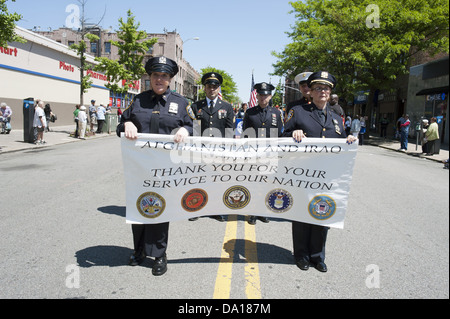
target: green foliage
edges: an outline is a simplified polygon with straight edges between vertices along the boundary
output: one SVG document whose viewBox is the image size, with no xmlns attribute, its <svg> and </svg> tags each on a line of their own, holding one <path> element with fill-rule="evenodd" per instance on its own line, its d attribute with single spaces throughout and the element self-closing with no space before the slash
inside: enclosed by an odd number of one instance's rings
<svg viewBox="0 0 450 319">
<path fill-rule="evenodd" d="M 274 65 L 276 75 L 292 77 L 301 72 L 326 70 L 335 75 L 339 81 L 338 94 L 351 98 L 357 91 L 377 88 L 382 89 L 389 89 L 398 75 L 407 73 L 409 58 L 417 52 L 424 50 L 431 54 L 448 51 L 449 4 L 446 0 L 306 0 L 291 3 L 296 19 L 296 24 L 288 34 L 292 41 L 281 53 L 272 52 L 279 59 Z"/>
<path fill-rule="evenodd" d="M 0 47 L 8 47 L 8 42 L 14 42 L 14 41 L 23 43 L 24 39 L 16 35 L 14 30 L 15 28 L 15 22 L 19 21 L 23 17 L 19 14 L 15 13 L 9 13 L 6 3 L 7 0 L 0 0 Z M 13 3 L 16 0 L 12 0 Z"/>
<path fill-rule="evenodd" d="M 232 76 L 225 71 L 208 66 L 208 67 L 201 69 L 201 77 L 205 74 L 210 72 L 214 72 L 220 74 L 223 78 L 223 82 L 221 86 L 222 94 L 224 100 L 231 104 L 240 102 L 239 98 L 237 95 L 237 86 L 232 77 Z M 206 96 L 204 90 L 200 90 L 198 99 L 204 99 Z M 201 78 L 197 81 L 197 84 L 201 85 Z"/>
<path fill-rule="evenodd" d="M 120 57 L 118 61 L 111 60 L 107 58 L 95 58 L 99 63 L 95 68 L 96 71 L 104 72 L 109 82 L 104 86 L 117 93 L 126 94 L 128 91 L 128 86 L 133 84 L 133 82 L 139 80 L 145 72 L 143 61 L 145 53 L 157 42 L 156 38 L 144 40 L 148 37 L 146 31 L 138 31 L 140 24 L 135 22 L 135 18 L 130 10 L 127 13 L 127 20 L 119 19 L 120 29 L 117 34 L 120 41 L 111 41 L 111 44 L 117 47 Z M 126 84 L 122 87 L 122 80 L 126 80 Z"/>
<path fill-rule="evenodd" d="M 82 34 L 82 40 L 78 44 L 74 44 L 70 46 L 71 49 L 76 51 L 80 58 L 80 73 L 81 93 L 88 93 L 87 92 L 89 88 L 91 88 L 93 82 L 89 74 L 84 74 L 85 69 L 90 69 L 93 67 L 89 64 L 86 64 L 86 58 L 85 53 L 87 46 L 85 39 L 86 38 L 91 42 L 95 42 L 99 40 L 98 36 L 91 34 Z M 80 104 L 84 104 L 82 94 L 81 94 L 80 99 Z"/>
</svg>

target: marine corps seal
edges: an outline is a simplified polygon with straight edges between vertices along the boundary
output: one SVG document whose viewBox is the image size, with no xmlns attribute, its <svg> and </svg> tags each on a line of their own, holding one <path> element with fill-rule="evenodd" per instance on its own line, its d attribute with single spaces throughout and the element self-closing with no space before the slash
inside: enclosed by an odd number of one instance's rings
<svg viewBox="0 0 450 319">
<path fill-rule="evenodd" d="M 148 192 L 141 195 L 138 199 L 136 203 L 138 211 L 143 217 L 153 219 L 159 217 L 163 213 L 166 206 L 166 203 L 163 197 L 158 194 L 152 192 Z"/>
<path fill-rule="evenodd" d="M 194 189 L 189 191 L 182 197 L 181 204 L 184 210 L 188 212 L 196 212 L 204 208 L 208 202 L 208 196 L 206 192 L 204 190 L 200 189 Z"/>
</svg>

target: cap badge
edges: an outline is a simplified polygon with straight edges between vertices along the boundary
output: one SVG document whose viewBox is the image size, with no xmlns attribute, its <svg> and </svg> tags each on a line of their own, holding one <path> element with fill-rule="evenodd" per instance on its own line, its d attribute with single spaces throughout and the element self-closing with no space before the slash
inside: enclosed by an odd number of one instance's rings
<svg viewBox="0 0 450 319">
<path fill-rule="evenodd" d="M 327 72 L 322 72 L 321 75 L 322 78 L 328 78 L 329 77 L 329 73 Z"/>
<path fill-rule="evenodd" d="M 167 59 L 164 57 L 160 57 L 159 59 L 159 63 L 162 64 L 167 64 Z"/>
<path fill-rule="evenodd" d="M 266 83 L 262 83 L 262 87 L 261 85 L 262 89 L 267 89 L 267 84 Z"/>
</svg>

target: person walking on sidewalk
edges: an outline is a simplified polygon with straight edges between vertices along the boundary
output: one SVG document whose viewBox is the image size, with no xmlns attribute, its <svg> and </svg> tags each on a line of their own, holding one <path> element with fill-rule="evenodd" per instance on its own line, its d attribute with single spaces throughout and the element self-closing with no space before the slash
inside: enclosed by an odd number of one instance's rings
<svg viewBox="0 0 450 319">
<path fill-rule="evenodd" d="M 430 125 L 429 125 L 425 134 L 426 141 L 427 147 L 427 156 L 432 156 L 433 154 L 437 154 L 440 152 L 439 151 L 436 146 L 436 141 L 439 140 L 439 130 L 436 117 L 432 117 L 430 120 Z"/>
<path fill-rule="evenodd" d="M 35 109 L 34 119 L 33 123 L 33 127 L 36 128 L 37 132 L 37 139 L 35 142 L 36 145 L 40 144 L 44 144 L 46 143 L 43 138 L 44 134 L 45 127 L 47 126 L 45 114 L 44 109 L 44 102 L 40 101 Z"/>
<path fill-rule="evenodd" d="M 99 134 L 103 133 L 103 126 L 105 121 L 106 109 L 101 103 L 100 105 L 97 109 L 97 119 L 98 125 L 97 132 L 95 132 Z"/>
<path fill-rule="evenodd" d="M 87 122 L 86 107 L 83 105 L 82 105 L 79 110 L 78 116 L 79 134 L 79 138 L 84 140 L 87 126 Z"/>
</svg>

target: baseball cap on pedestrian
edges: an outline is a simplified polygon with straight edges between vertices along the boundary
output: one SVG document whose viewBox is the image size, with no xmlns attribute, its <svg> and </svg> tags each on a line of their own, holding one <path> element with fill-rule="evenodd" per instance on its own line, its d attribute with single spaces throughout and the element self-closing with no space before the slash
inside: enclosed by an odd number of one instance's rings
<svg viewBox="0 0 450 319">
<path fill-rule="evenodd" d="M 323 84 L 328 86 L 332 88 L 332 89 L 336 87 L 337 81 L 335 77 L 327 72 L 328 71 L 319 71 L 321 72 L 316 72 L 310 75 L 307 81 L 308 87 L 310 87 L 314 84 Z"/>
<path fill-rule="evenodd" d="M 168 73 L 169 74 L 173 77 L 177 74 L 179 70 L 178 66 L 176 62 L 166 57 L 162 56 L 160 57 L 155 57 L 148 60 L 145 66 L 145 68 L 146 72 L 150 75 L 154 72 Z"/>
<path fill-rule="evenodd" d="M 302 83 L 307 82 L 308 78 L 314 73 L 312 72 L 302 72 L 295 77 L 294 81 L 298 84 Z"/>
<path fill-rule="evenodd" d="M 276 88 L 271 84 L 265 83 L 267 82 L 263 82 L 261 83 L 255 84 L 254 89 L 255 89 L 257 93 L 265 95 L 271 95 L 273 90 Z"/>
<path fill-rule="evenodd" d="M 215 72 L 208 72 L 210 73 L 206 73 L 202 78 L 202 83 L 203 85 L 210 84 L 221 86 L 223 82 L 223 77 L 219 74 Z"/>
</svg>

